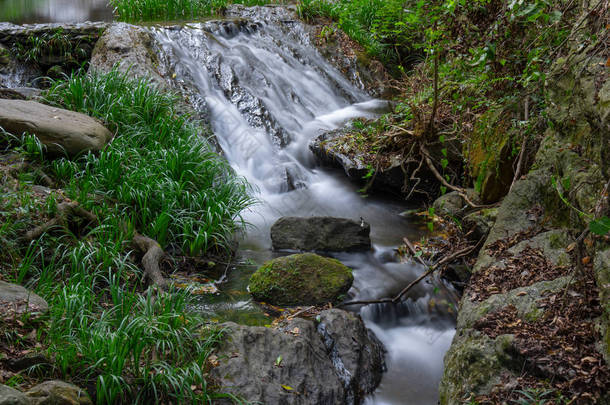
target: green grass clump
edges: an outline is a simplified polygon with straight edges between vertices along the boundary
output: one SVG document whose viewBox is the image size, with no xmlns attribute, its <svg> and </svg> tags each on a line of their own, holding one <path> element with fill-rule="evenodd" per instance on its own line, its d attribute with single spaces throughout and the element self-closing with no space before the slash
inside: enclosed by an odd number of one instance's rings
<svg viewBox="0 0 610 405">
<path fill-rule="evenodd" d="M 222 13 L 225 8 L 230 4 L 242 4 L 248 6 L 255 6 L 283 2 L 276 0 L 110 0 L 110 3 L 116 13 L 119 20 L 132 22 L 151 21 L 161 21 L 192 20 L 203 17 L 207 17 Z"/>
<path fill-rule="evenodd" d="M 178 99 L 173 95 L 159 91 L 148 79 L 131 79 L 124 73 L 113 71 L 107 74 L 77 74 L 64 81 L 56 82 L 45 96 L 46 102 L 72 110 L 79 111 L 103 120 L 117 134 L 107 148 L 98 155 L 89 154 L 77 162 L 61 159 L 53 162 L 54 176 L 67 182 L 66 187 L 72 197 L 88 208 L 101 212 L 101 217 L 113 217 L 156 240 L 163 246 L 173 245 L 191 256 L 213 249 L 222 249 L 228 247 L 230 237 L 244 225 L 239 213 L 253 203 L 247 183 L 233 172 L 228 163 L 215 152 L 201 135 L 204 130 L 189 121 L 187 116 L 178 114 L 175 109 Z M 91 198 L 92 193 L 98 194 L 103 202 Z"/>
<path fill-rule="evenodd" d="M 413 45 L 421 33 L 418 23 L 416 14 L 408 9 L 414 1 L 394 0 L 340 0 L 336 1 L 320 0 L 300 0 L 297 9 L 299 16 L 308 21 L 320 17 L 332 19 L 341 30 L 365 48 L 368 54 L 378 59 L 388 66 L 404 64 L 413 50 Z"/>
<path fill-rule="evenodd" d="M 53 364 L 34 367 L 26 371 L 33 378 L 59 378 L 87 388 L 97 404 L 208 403 L 214 398 L 231 396 L 210 392 L 205 379 L 206 361 L 211 349 L 223 337 L 221 331 L 187 309 L 191 298 L 188 290 L 157 293 L 147 287 L 132 246 L 133 233 L 137 231 L 158 240 L 163 247 L 193 255 L 227 249 L 232 234 L 244 226 L 239 213 L 253 203 L 247 183 L 233 172 L 225 160 L 213 151 L 204 137 L 206 130 L 176 111 L 179 98 L 158 89 L 147 79 L 130 79 L 127 74 L 113 71 L 106 74 L 76 74 L 64 81 L 55 82 L 45 96 L 45 102 L 100 118 L 116 135 L 100 154 L 88 154 L 73 161 L 62 158 L 51 161 L 45 159 L 44 148 L 36 138 L 27 134 L 19 138 L 0 132 L 0 150 L 12 153 L 0 159 L 0 279 L 27 286 L 49 302 L 50 312 L 38 329 L 37 350 L 45 351 Z M 55 227 L 31 242 L 23 237 L 28 231 L 56 216 L 59 203 L 68 199 L 78 202 L 97 216 L 99 223 L 74 220 L 67 228 Z M 51 177 L 58 188 L 47 193 L 34 192 L 42 173 Z M 28 166 L 16 175 L 10 166 L 19 162 L 15 156 L 26 159 Z"/>
</svg>

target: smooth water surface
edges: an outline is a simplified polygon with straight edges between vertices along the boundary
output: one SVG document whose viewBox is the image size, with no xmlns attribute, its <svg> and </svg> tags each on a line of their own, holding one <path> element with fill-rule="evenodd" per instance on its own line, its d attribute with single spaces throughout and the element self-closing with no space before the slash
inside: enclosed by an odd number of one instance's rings
<svg viewBox="0 0 610 405">
<path fill-rule="evenodd" d="M 0 22 L 9 22 L 17 24 L 42 23 L 76 23 L 88 21 L 111 21 L 113 17 L 112 9 L 108 4 L 108 0 L 0 0 Z"/>
</svg>

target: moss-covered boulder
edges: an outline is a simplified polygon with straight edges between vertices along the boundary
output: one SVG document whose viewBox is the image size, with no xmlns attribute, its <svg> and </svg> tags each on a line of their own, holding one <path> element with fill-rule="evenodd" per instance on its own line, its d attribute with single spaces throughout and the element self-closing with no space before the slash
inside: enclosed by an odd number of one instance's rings
<svg viewBox="0 0 610 405">
<path fill-rule="evenodd" d="M 278 305 L 315 305 L 336 302 L 348 291 L 352 284 L 353 280 L 352 270 L 337 260 L 323 257 L 309 253 L 280 257 L 267 262 L 251 276 L 249 288 L 251 293 L 256 300 Z"/>
</svg>

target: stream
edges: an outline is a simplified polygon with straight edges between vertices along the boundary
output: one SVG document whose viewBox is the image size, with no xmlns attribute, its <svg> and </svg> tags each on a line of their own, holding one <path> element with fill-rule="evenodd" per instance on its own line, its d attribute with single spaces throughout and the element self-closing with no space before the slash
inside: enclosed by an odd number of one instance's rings
<svg viewBox="0 0 610 405">
<path fill-rule="evenodd" d="M 402 203 L 381 198 L 365 197 L 340 172 L 318 167 L 308 147 L 309 141 L 323 132 L 338 128 L 357 117 L 372 118 L 388 110 L 387 102 L 373 99 L 356 87 L 319 55 L 301 24 L 275 10 L 248 11 L 247 19 L 215 21 L 179 27 L 155 29 L 155 34 L 181 87 L 186 88 L 193 105 L 207 108 L 215 134 L 232 167 L 258 189 L 259 204 L 243 215 L 251 225 L 240 242 L 239 264 L 231 269 L 219 295 L 212 299 L 202 299 L 199 309 L 214 318 L 252 324 L 267 324 L 271 322 L 251 300 L 246 290 L 248 278 L 260 263 L 280 255 L 271 251 L 270 226 L 281 216 L 338 216 L 357 220 L 361 217 L 371 224 L 374 249 L 367 253 L 344 253 L 332 255 L 354 269 L 355 281 L 348 295 L 354 299 L 369 299 L 393 296 L 423 272 L 422 267 L 411 263 L 400 263 L 393 252 L 403 237 L 419 238 L 423 231 L 400 215 L 407 207 Z M 387 371 L 377 392 L 367 400 L 366 405 L 429 405 L 437 403 L 443 357 L 454 335 L 454 322 L 451 315 L 435 309 L 434 303 L 441 298 L 434 285 L 423 282 L 413 289 L 406 300 L 397 305 L 373 305 L 356 309 L 386 347 Z"/>
<path fill-rule="evenodd" d="M 324 132 L 342 127 L 355 118 L 374 118 L 389 110 L 388 102 L 372 98 L 325 60 L 311 43 L 305 27 L 282 7 L 245 8 L 234 7 L 227 19 L 178 26 L 150 28 L 160 44 L 160 56 L 175 76 L 173 80 L 198 111 L 208 118 L 223 152 L 235 171 L 246 178 L 254 186 L 259 203 L 242 215 L 250 225 L 241 237 L 236 265 L 229 267 L 216 295 L 202 296 L 196 309 L 213 319 L 256 325 L 270 324 L 273 320 L 251 300 L 246 288 L 250 275 L 265 261 L 283 254 L 271 251 L 270 226 L 281 216 L 332 216 L 366 220 L 371 226 L 372 251 L 364 253 L 342 253 L 332 255 L 354 270 L 354 282 L 348 298 L 359 300 L 392 297 L 425 271 L 420 265 L 401 262 L 394 252 L 404 236 L 417 241 L 426 231 L 400 214 L 411 207 L 398 200 L 375 196 L 365 196 L 338 170 L 320 167 L 308 147 L 310 141 Z M 414 287 L 402 303 L 353 307 L 385 346 L 387 370 L 377 391 L 366 400 L 366 405 L 432 405 L 438 402 L 438 385 L 443 371 L 443 357 L 453 338 L 455 322 L 437 285 L 423 282 Z M 0 21 L 8 20 L 15 23 L 68 22 L 112 19 L 105 1 L 57 0 L 0 0 Z"/>
</svg>

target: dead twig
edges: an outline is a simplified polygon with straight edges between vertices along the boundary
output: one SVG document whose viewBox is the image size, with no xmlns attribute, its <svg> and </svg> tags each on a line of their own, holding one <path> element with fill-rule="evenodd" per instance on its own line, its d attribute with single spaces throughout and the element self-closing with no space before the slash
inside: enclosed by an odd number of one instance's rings
<svg viewBox="0 0 610 405">
<path fill-rule="evenodd" d="M 385 298 L 373 300 L 367 300 L 351 301 L 340 304 L 339 306 L 363 305 L 387 303 L 391 303 L 395 304 L 399 302 L 405 294 L 406 294 L 416 285 L 431 274 L 440 267 L 447 263 L 471 253 L 478 245 L 473 245 L 460 250 L 445 256 L 431 266 L 426 265 L 420 258 L 420 261 L 429 269 L 408 285 L 393 298 Z M 409 248 L 415 250 L 411 245 Z"/>
<path fill-rule="evenodd" d="M 448 189 L 455 191 L 462 197 L 467 204 L 473 208 L 481 209 L 482 208 L 488 208 L 494 205 L 479 205 L 472 202 L 468 196 L 465 189 L 451 184 L 439 173 L 431 159 L 430 155 L 425 145 L 421 143 L 420 147 L 421 153 L 427 165 L 436 178 Z"/>
</svg>

